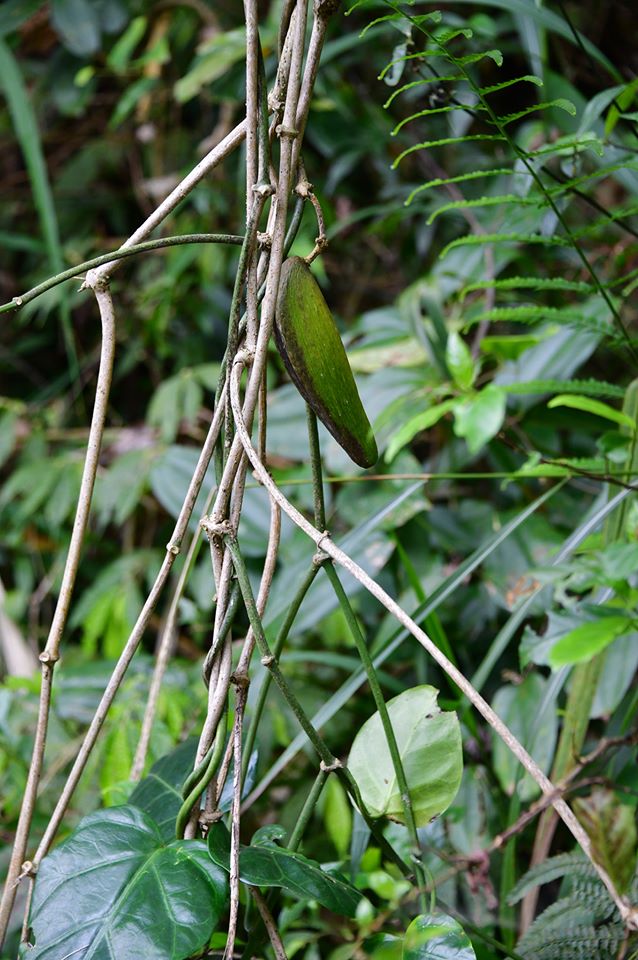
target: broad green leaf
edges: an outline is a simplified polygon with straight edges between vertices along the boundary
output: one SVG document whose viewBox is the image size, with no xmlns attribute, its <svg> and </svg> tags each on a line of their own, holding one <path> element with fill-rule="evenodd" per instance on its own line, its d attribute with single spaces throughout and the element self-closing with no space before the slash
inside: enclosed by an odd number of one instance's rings
<svg viewBox="0 0 638 960">
<path fill-rule="evenodd" d="M 553 398 L 548 403 L 548 407 L 552 408 L 564 406 L 581 411 L 590 413 L 610 420 L 628 428 L 631 433 L 635 432 L 636 426 L 635 422 L 626 414 L 613 408 L 602 402 L 587 397 L 563 394 Z"/>
<path fill-rule="evenodd" d="M 337 914 L 353 917 L 362 895 L 340 875 L 327 873 L 315 862 L 298 853 L 290 851 L 262 838 L 258 845 L 241 846 L 239 860 L 240 880 L 250 885 L 262 887 L 280 887 L 296 897 L 317 900 L 328 909 Z M 228 872 L 230 861 L 230 835 L 224 824 L 218 822 L 211 827 L 208 839 L 209 853 L 214 862 Z"/>
<path fill-rule="evenodd" d="M 505 414 L 506 402 L 505 393 L 500 388 L 489 385 L 473 397 L 455 404 L 454 409 L 454 431 L 456 435 L 465 438 L 469 449 L 472 454 L 477 453 L 483 446 L 497 434 L 502 425 Z"/>
<path fill-rule="evenodd" d="M 438 690 L 428 685 L 421 685 L 406 691 L 388 702 L 387 708 L 410 792 L 415 819 L 418 826 L 424 826 L 448 807 L 456 795 L 462 777 L 462 750 L 459 723 L 455 713 L 441 711 L 437 704 Z M 364 802 L 373 817 L 386 816 L 401 823 L 405 822 L 401 794 L 378 711 L 363 726 L 356 735 L 350 754 L 348 766 L 358 785 Z"/>
<path fill-rule="evenodd" d="M 139 504 L 148 484 L 148 476 L 155 452 L 151 449 L 129 451 L 116 458 L 97 478 L 95 493 L 95 509 L 101 525 L 106 526 L 108 522 L 113 522 L 120 527 Z"/>
<path fill-rule="evenodd" d="M 476 956 L 470 940 L 460 924 L 452 916 L 437 913 L 417 916 L 406 930 L 403 952 L 403 960 L 476 960 Z"/>
<path fill-rule="evenodd" d="M 79 57 L 88 57 L 94 54 L 99 50 L 101 45 L 100 24 L 96 4 L 86 0 L 52 0 L 51 7 L 51 19 L 52 25 L 66 48 L 72 53 Z"/>
<path fill-rule="evenodd" d="M 549 664 L 554 668 L 588 661 L 595 655 L 606 648 L 617 637 L 631 630 L 632 621 L 625 613 L 624 615 L 602 616 L 595 620 L 580 625 L 563 636 L 553 647 L 549 654 Z"/>
<path fill-rule="evenodd" d="M 588 797 L 574 799 L 574 811 L 590 837 L 596 861 L 605 868 L 621 892 L 626 892 L 634 874 L 636 863 L 636 835 L 635 812 L 633 805 L 621 805 L 613 791 L 605 788 L 595 788 Z"/>
<path fill-rule="evenodd" d="M 554 753 L 557 731 L 557 720 L 555 708 L 555 696 L 547 696 L 548 681 L 538 673 L 530 673 L 521 684 L 501 687 L 496 693 L 492 702 L 493 708 L 517 738 L 525 747 L 545 773 L 549 771 Z M 504 791 L 511 796 L 516 789 L 521 800 L 525 802 L 537 797 L 539 790 L 535 782 L 528 774 L 522 777 L 520 763 L 498 736 L 492 735 L 494 771 Z"/>
<path fill-rule="evenodd" d="M 114 788 L 127 780 L 131 769 L 136 743 L 136 728 L 129 722 L 113 723 L 103 744 L 103 759 L 100 765 L 100 785 L 104 806 L 115 806 L 117 801 L 110 798 L 114 795 Z"/>
<path fill-rule="evenodd" d="M 0 412 L 0 468 L 5 462 L 13 451 L 17 435 L 17 429 L 19 421 L 18 413 L 11 410 Z"/>
<path fill-rule="evenodd" d="M 85 818 L 74 832 L 43 860 L 38 873 L 30 916 L 35 945 L 28 955 L 33 960 L 119 960 L 125 957 L 142 957 L 146 960 L 183 960 L 206 945 L 226 908 L 228 884 L 225 874 L 212 862 L 202 840 L 181 840 L 165 845 L 155 822 L 134 806 L 121 806 L 94 813 Z"/>
<path fill-rule="evenodd" d="M 456 401 L 452 400 L 446 400 L 418 413 L 406 422 L 390 439 L 385 455 L 386 462 L 391 462 L 399 451 L 404 447 L 419 433 L 434 425 L 447 413 L 453 409 Z"/>
<path fill-rule="evenodd" d="M 446 350 L 446 364 L 455 383 L 461 390 L 468 390 L 473 384 L 476 373 L 475 365 L 470 351 L 466 344 L 457 332 L 453 331 L 448 336 Z"/>
<path fill-rule="evenodd" d="M 0 84 L 6 97 L 16 135 L 21 147 L 31 183 L 34 201 L 39 216 L 42 232 L 46 245 L 50 268 L 55 272 L 63 270 L 63 261 L 56 213 L 38 128 L 37 120 L 16 59 L 8 46 L 0 40 Z"/>
</svg>

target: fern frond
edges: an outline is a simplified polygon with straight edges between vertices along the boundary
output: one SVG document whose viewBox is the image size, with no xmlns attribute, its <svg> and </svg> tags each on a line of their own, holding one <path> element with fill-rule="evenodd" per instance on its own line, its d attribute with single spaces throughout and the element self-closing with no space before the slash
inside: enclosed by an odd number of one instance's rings
<svg viewBox="0 0 638 960">
<path fill-rule="evenodd" d="M 581 175 L 562 182 L 558 186 L 547 189 L 550 196 L 559 196 L 564 193 L 580 186 L 586 183 L 603 178 L 621 170 L 631 170 L 638 171 L 638 163 L 625 162 L 598 168 L 586 174 Z"/>
<path fill-rule="evenodd" d="M 447 178 L 440 178 L 434 179 L 423 184 L 413 190 L 404 202 L 406 206 L 410 205 L 414 198 L 419 194 L 435 187 L 451 185 L 466 181 L 485 178 L 493 176 L 514 174 L 516 171 L 512 168 L 494 168 L 491 169 L 471 171 L 467 173 Z M 527 175 L 525 171 L 522 175 Z"/>
<path fill-rule="evenodd" d="M 507 194 L 503 195 L 486 196 L 478 198 L 451 201 L 435 209 L 429 217 L 426 224 L 429 225 L 440 215 L 450 211 L 508 205 L 527 206 L 534 206 L 541 207 L 544 203 L 543 198 L 539 197 L 535 198 L 528 198 L 513 194 Z"/>
<path fill-rule="evenodd" d="M 497 92 L 522 82 L 529 82 L 541 88 L 544 84 L 542 79 L 535 75 L 523 75 L 492 85 L 478 88 L 478 93 L 482 96 Z"/>
<path fill-rule="evenodd" d="M 595 871 L 590 861 L 581 852 L 575 853 L 566 853 L 551 857 L 536 865 L 527 871 L 510 892 L 508 896 L 508 904 L 514 905 L 525 897 L 527 893 L 539 886 L 568 875 L 578 875 L 592 877 L 596 876 Z"/>
<path fill-rule="evenodd" d="M 438 33 L 435 36 L 437 44 L 445 47 L 453 40 L 461 36 L 467 39 L 471 39 L 473 36 L 473 31 L 469 28 L 453 28 L 455 29 L 445 30 Z"/>
<path fill-rule="evenodd" d="M 568 925 L 565 929 L 559 928 L 552 934 L 542 927 L 533 933 L 531 928 L 517 946 L 517 951 L 530 960 L 609 960 L 617 956 L 624 937 L 622 926 L 609 924 L 603 927 L 584 924 L 577 926 Z"/>
<path fill-rule="evenodd" d="M 565 156 L 591 149 L 599 156 L 604 155 L 604 145 L 602 140 L 593 132 L 571 135 L 559 138 L 551 144 L 526 152 L 527 159 L 535 159 L 547 156 Z"/>
<path fill-rule="evenodd" d="M 554 100 L 541 102 L 514 113 L 499 116 L 498 120 L 499 126 L 506 126 L 535 112 L 556 107 L 564 110 L 574 117 L 576 113 L 576 108 L 572 102 L 564 98 L 558 98 Z"/>
<path fill-rule="evenodd" d="M 447 82 L 454 83 L 452 82 L 464 81 L 465 78 L 460 74 L 452 74 L 445 76 L 436 76 L 412 81 L 403 85 L 395 90 L 384 104 L 384 108 L 388 108 L 399 95 L 415 87 L 435 84 L 439 86 Z M 394 64 L 399 61 L 393 61 Z"/>
<path fill-rule="evenodd" d="M 457 238 L 446 245 L 441 252 L 440 256 L 441 260 L 454 249 L 464 246 L 479 246 L 492 244 L 509 243 L 534 244 L 546 246 L 556 246 L 569 248 L 573 246 L 569 238 L 554 235 L 509 233 L 486 233 L 482 234 L 470 234 Z"/>
<path fill-rule="evenodd" d="M 501 389 L 506 393 L 512 395 L 528 395 L 569 392 L 582 395 L 595 397 L 600 396 L 618 398 L 623 398 L 625 393 L 624 389 L 616 385 L 607 382 L 594 379 L 584 380 L 538 380 L 502 385 Z"/>
<path fill-rule="evenodd" d="M 376 18 L 366 25 L 360 33 L 361 39 L 368 33 L 370 29 L 383 23 L 389 22 L 400 19 L 397 13 L 391 13 Z M 429 21 L 434 22 L 440 22 L 441 18 L 441 11 L 433 11 L 429 13 L 414 16 L 410 21 L 416 26 L 421 26 L 421 24 Z M 352 12 L 355 7 L 351 7 L 348 13 Z"/>
<path fill-rule="evenodd" d="M 507 290 L 523 289 L 578 292 L 585 294 L 591 294 L 595 292 L 594 285 L 584 281 L 572 281 L 557 277 L 512 277 L 493 279 L 475 282 L 464 287 L 458 295 L 461 303 L 468 294 L 475 291 L 488 289 Z"/>
<path fill-rule="evenodd" d="M 392 169 L 396 169 L 401 160 L 410 154 L 423 149 L 430 149 L 435 147 L 466 143 L 473 141 L 495 141 L 506 142 L 506 137 L 499 135 L 493 135 L 477 134 L 442 138 L 437 140 L 426 141 L 413 145 L 402 152 L 392 164 Z"/>
<path fill-rule="evenodd" d="M 440 107 L 428 107 L 401 120 L 392 131 L 391 135 L 394 136 L 407 124 L 415 120 L 428 116 L 463 111 L 475 111 L 484 110 L 484 107 L 479 104 L 465 103 L 455 103 Z"/>
<path fill-rule="evenodd" d="M 603 217 L 599 218 L 580 230 L 572 232 L 572 236 L 577 239 L 595 234 L 602 228 L 609 226 L 609 223 L 629 217 L 638 215 L 638 204 L 631 204 L 624 207 L 619 207 L 612 211 L 608 211 Z"/>
<path fill-rule="evenodd" d="M 454 62 L 460 65 L 470 65 L 479 62 L 485 58 L 489 58 L 493 60 L 498 67 L 502 66 L 503 62 L 503 56 L 500 50 L 496 49 L 492 49 L 481 52 L 470 54 L 460 57 L 455 57 Z M 441 55 L 440 51 L 437 55 Z"/>
<path fill-rule="evenodd" d="M 514 306 L 512 307 L 499 307 L 486 311 L 471 319 L 466 325 L 467 328 L 483 321 L 492 323 L 507 322 L 530 324 L 552 321 L 559 325 L 567 325 L 590 331 L 606 338 L 612 342 L 618 342 L 618 336 L 610 322 L 586 315 L 584 312 L 571 308 L 540 306 Z"/>
<path fill-rule="evenodd" d="M 512 306 L 498 307 L 486 311 L 472 318 L 470 326 L 484 321 L 493 322 L 514 322 L 531 323 L 543 321 L 553 321 L 557 323 L 564 323 L 576 321 L 583 317 L 582 311 L 568 307 L 554 307 L 546 305 L 516 305 Z"/>
</svg>

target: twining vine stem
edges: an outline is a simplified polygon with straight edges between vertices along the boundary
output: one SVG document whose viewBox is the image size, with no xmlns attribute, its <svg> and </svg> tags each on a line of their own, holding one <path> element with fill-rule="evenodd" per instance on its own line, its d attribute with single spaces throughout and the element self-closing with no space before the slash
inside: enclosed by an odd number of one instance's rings
<svg viewBox="0 0 638 960">
<path fill-rule="evenodd" d="M 555 787 L 487 702 L 393 598 L 350 557 L 334 544 L 328 532 L 317 530 L 287 499 L 278 488 L 261 462 L 253 446 L 243 418 L 239 393 L 241 373 L 250 356 L 240 353 L 236 358 L 230 378 L 230 394 L 237 433 L 252 464 L 256 475 L 281 508 L 315 543 L 317 547 L 342 566 L 392 613 L 399 622 L 406 627 L 454 682 L 500 737 L 538 785 L 544 795 L 551 796 L 552 805 L 592 863 L 611 896 L 628 929 L 638 929 L 638 909 L 621 896 L 605 868 L 596 861 L 589 837 L 563 798 L 556 794 Z"/>
</svg>

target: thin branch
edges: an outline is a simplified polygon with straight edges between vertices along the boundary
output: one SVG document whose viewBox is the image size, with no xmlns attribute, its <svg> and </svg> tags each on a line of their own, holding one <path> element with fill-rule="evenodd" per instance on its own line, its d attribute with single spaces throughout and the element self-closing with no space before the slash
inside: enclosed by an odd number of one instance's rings
<svg viewBox="0 0 638 960">
<path fill-rule="evenodd" d="M 174 561 L 177 556 L 210 461 L 213 448 L 217 440 L 221 423 L 222 404 L 216 411 L 173 531 L 172 537 L 167 546 L 165 557 L 149 594 L 111 676 L 85 736 L 80 750 L 37 850 L 33 861 L 36 866 L 46 854 L 61 822 L 67 807 L 94 746 L 111 704 L 150 621 L 151 616 L 167 581 Z"/>
<path fill-rule="evenodd" d="M 16 894 L 16 885 L 25 856 L 42 768 L 47 733 L 54 668 L 59 658 L 60 643 L 68 615 L 82 550 L 89 514 L 101 447 L 112 377 L 115 348 L 115 318 L 111 296 L 107 289 L 95 289 L 102 327 L 101 351 L 94 406 L 85 459 L 77 508 L 60 590 L 45 649 L 40 655 L 42 674 L 38 718 L 30 766 L 0 908 L 0 945 L 3 941 Z"/>
<path fill-rule="evenodd" d="M 0 313 L 16 311 L 54 287 L 66 281 L 80 276 L 95 267 L 148 252 L 186 244 L 219 244 L 240 245 L 245 241 L 242 236 L 227 234 L 187 234 L 155 239 L 104 254 L 83 262 L 51 277 L 10 301 L 0 306 Z M 86 283 L 80 289 L 85 288 Z"/>
<path fill-rule="evenodd" d="M 156 659 L 150 686 L 139 738 L 130 774 L 130 780 L 139 780 L 143 772 L 163 679 L 175 645 L 177 619 L 181 600 L 189 577 L 203 541 L 200 531 L 198 528 L 191 536 L 184 563 L 177 580 L 172 596 L 157 650 Z M 209 492 L 203 513 L 205 513 L 215 493 L 214 485 Z"/>
<path fill-rule="evenodd" d="M 275 922 L 270 911 L 266 900 L 257 887 L 250 886 L 249 890 L 262 919 L 270 940 L 276 960 L 287 960 L 285 950 Z"/>
<path fill-rule="evenodd" d="M 240 145 L 246 134 L 246 121 L 243 120 L 218 144 L 202 159 L 122 245 L 120 250 L 124 250 L 144 240 L 157 227 L 163 222 L 166 218 L 212 170 Z M 110 260 L 98 267 L 91 281 L 91 286 L 110 277 L 119 265 L 119 261 Z"/>
</svg>

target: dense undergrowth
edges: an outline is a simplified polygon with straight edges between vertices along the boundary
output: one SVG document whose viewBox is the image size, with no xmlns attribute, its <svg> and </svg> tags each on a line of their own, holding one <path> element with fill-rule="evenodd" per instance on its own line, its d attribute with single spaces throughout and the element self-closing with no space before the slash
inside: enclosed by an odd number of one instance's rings
<svg viewBox="0 0 638 960">
<path fill-rule="evenodd" d="M 306 132 L 304 166 L 323 210 L 329 246 L 313 267 L 339 323 L 382 456 L 374 470 L 360 472 L 320 427 L 328 525 L 335 539 L 411 614 L 489 701 L 546 773 L 562 785 L 617 889 L 636 902 L 636 721 L 638 514 L 633 498 L 638 345 L 634 343 L 638 218 L 636 82 L 607 22 L 596 22 L 591 5 L 512 2 L 424 5 L 361 3 L 331 22 Z M 158 4 L 140 0 L 9 2 L 0 9 L 1 300 L 6 303 L 53 273 L 118 247 L 190 167 L 244 116 L 245 28 L 235 4 Z M 353 635 L 363 630 L 386 701 L 417 685 L 432 684 L 459 718 L 465 762 L 460 790 L 443 816 L 419 829 L 426 884 L 467 933 L 450 928 L 449 957 L 630 958 L 638 949 L 604 888 L 567 833 L 546 811 L 525 819 L 540 790 L 447 677 L 352 578 L 343 577 L 355 624 L 327 578 L 317 577 L 291 627 L 281 661 L 287 680 L 336 757 L 346 760 L 357 732 L 374 711 Z M 56 685 L 33 837 L 41 836 L 92 713 L 158 569 L 208 427 L 222 363 L 238 253 L 233 246 L 192 244 L 131 258 L 111 284 L 118 303 L 117 357 L 94 506 Z M 71 281 L 0 317 L 0 661 L 1 868 L 8 860 L 31 754 L 39 682 L 36 665 L 54 609 L 77 499 L 100 346 L 94 300 Z M 429 910 L 351 805 L 341 781 L 330 776 L 306 823 L 303 854 L 338 867 L 362 894 L 347 918 L 307 888 L 286 891 L 271 903 L 289 958 L 429 957 L 413 918 Z M 162 688 L 144 772 L 158 759 L 175 788 L 187 776 L 207 707 L 200 665 L 210 645 L 215 596 L 207 549 L 194 562 L 179 607 L 173 657 Z M 263 670 L 256 664 L 248 701 L 249 757 L 242 841 L 276 821 L 288 836 L 298 822 L 318 767 L 291 709 L 274 689 L 253 730 Z M 91 812 L 137 801 L 150 782 L 131 780 L 155 646 L 168 610 L 158 607 L 74 796 L 62 834 Z M 268 366 L 268 465 L 275 481 L 298 508 L 312 515 L 313 491 L 305 408 L 273 347 Z M 245 167 L 233 155 L 171 217 L 165 233 L 244 232 Z M 271 642 L 312 555 L 312 544 L 284 517 L 278 565 L 263 625 Z M 267 495 L 249 474 L 238 538 L 255 590 L 270 533 Z M 280 4 L 263 4 L 260 28 L 268 84 L 274 80 Z M 308 203 L 291 252 L 308 255 L 318 230 Z M 405 861 L 412 854 L 405 826 L 384 822 L 385 838 Z M 249 625 L 241 604 L 232 625 L 237 648 Z M 248 909 L 238 943 L 252 948 L 255 924 Z M 622 5 L 611 5 L 620 30 L 637 27 Z M 14 923 L 7 949 L 15 951 L 19 932 Z M 223 869 L 224 838 L 212 859 Z M 210 949 L 223 949 L 225 937 L 217 931 Z"/>
</svg>

